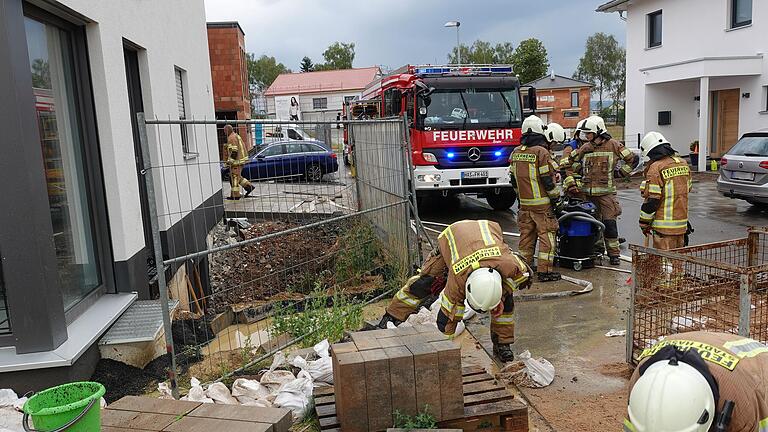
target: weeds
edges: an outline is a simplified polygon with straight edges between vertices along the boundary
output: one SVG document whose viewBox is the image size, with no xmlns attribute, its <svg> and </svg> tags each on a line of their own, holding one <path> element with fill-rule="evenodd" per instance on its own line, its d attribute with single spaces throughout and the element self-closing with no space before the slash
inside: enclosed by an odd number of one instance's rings
<svg viewBox="0 0 768 432">
<path fill-rule="evenodd" d="M 272 324 L 269 330 L 270 336 L 274 338 L 283 333 L 296 337 L 306 334 L 308 335 L 302 342 L 302 347 L 310 347 L 327 338 L 331 344 L 338 341 L 343 337 L 345 330 L 358 329 L 362 323 L 362 304 L 351 302 L 342 295 L 336 294 L 329 298 L 319 283 L 305 302 L 305 308 L 303 312 L 297 313 L 290 308 L 279 308 L 273 316 Z M 329 300 L 332 301 L 332 305 L 328 305 Z"/>
<path fill-rule="evenodd" d="M 397 410 L 393 413 L 394 424 L 393 427 L 407 430 L 418 429 L 437 429 L 437 425 L 436 420 L 433 415 L 429 413 L 429 405 L 425 405 L 424 410 L 414 416 L 410 416 Z"/>
<path fill-rule="evenodd" d="M 348 245 L 348 247 L 338 251 L 335 264 L 335 277 L 337 284 L 348 283 L 358 283 L 361 277 L 369 273 L 375 268 L 380 260 L 383 249 L 370 223 L 363 222 L 359 222 L 352 225 L 339 239 L 339 244 Z"/>
</svg>

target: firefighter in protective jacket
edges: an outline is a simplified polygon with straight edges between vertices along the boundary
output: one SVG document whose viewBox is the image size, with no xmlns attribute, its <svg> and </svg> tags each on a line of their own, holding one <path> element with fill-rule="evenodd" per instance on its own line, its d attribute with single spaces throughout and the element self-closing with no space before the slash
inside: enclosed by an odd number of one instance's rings
<svg viewBox="0 0 768 432">
<path fill-rule="evenodd" d="M 226 198 L 232 200 L 237 200 L 241 199 L 241 187 L 246 190 L 245 198 L 255 189 L 253 185 L 241 175 L 243 166 L 248 162 L 248 155 L 241 137 L 236 133 L 231 125 L 227 124 L 224 128 L 225 135 L 227 136 L 226 153 L 226 163 L 229 168 L 231 191 L 230 197 Z"/>
<path fill-rule="evenodd" d="M 621 213 L 621 208 L 616 198 L 616 188 L 614 182 L 614 174 L 621 159 L 624 163 L 618 171 L 621 176 L 629 176 L 634 168 L 638 165 L 639 158 L 608 134 L 603 119 L 597 116 L 592 116 L 579 122 L 580 138 L 584 143 L 580 148 L 574 151 L 562 161 L 561 166 L 569 166 L 576 172 L 581 172 L 583 186 L 582 191 L 588 200 L 597 206 L 599 217 L 605 226 L 604 235 L 605 245 L 611 265 L 620 265 L 620 260 L 619 240 L 617 222 L 617 218 Z"/>
<path fill-rule="evenodd" d="M 581 174 L 574 171 L 570 164 L 564 166 L 564 161 L 569 160 L 570 155 L 576 150 L 581 147 L 582 143 L 579 139 L 579 130 L 576 129 L 571 140 L 564 145 L 562 155 L 559 164 L 562 181 L 562 185 L 563 193 L 570 197 L 586 200 L 585 196 L 581 190 L 583 187 L 581 180 Z"/>
<path fill-rule="evenodd" d="M 653 247 L 664 250 L 668 250 L 683 247 L 688 226 L 688 194 L 692 186 L 690 169 L 686 161 L 682 160 L 672 148 L 668 140 L 660 132 L 650 132 L 643 139 L 640 146 L 644 157 L 650 161 L 644 172 L 645 178 L 640 187 L 641 193 L 645 200 L 641 207 L 639 225 L 645 235 L 653 234 Z"/>
<path fill-rule="evenodd" d="M 627 417 L 624 421 L 624 432 L 654 432 L 661 431 L 678 432 L 768 432 L 768 347 L 756 340 L 732 334 L 698 331 L 672 335 L 641 353 L 639 364 L 631 378 Z"/>
<path fill-rule="evenodd" d="M 530 285 L 529 270 L 521 258 L 514 254 L 504 242 L 502 231 L 498 223 L 485 220 L 464 220 L 449 225 L 438 237 L 439 246 L 428 257 L 417 275 L 409 279 L 405 286 L 400 289 L 388 306 L 378 327 L 386 328 L 388 321 L 396 325 L 406 320 L 409 315 L 416 312 L 424 300 L 439 293 L 440 308 L 437 319 L 438 329 L 448 336 L 453 336 L 458 323 L 463 319 L 466 304 L 478 313 L 491 312 L 491 332 L 495 354 L 503 361 L 512 361 L 514 357 L 511 346 L 514 341 L 514 312 L 513 291 L 526 288 Z"/>
<path fill-rule="evenodd" d="M 560 280 L 561 274 L 552 271 L 558 223 L 553 213 L 553 203 L 560 197 L 559 187 L 554 179 L 559 167 L 552 159 L 548 149 L 550 140 L 545 126 L 538 116 L 529 116 L 523 121 L 521 144 L 510 156 L 510 167 L 511 181 L 517 192 L 519 203 L 518 223 L 520 234 L 519 251 L 529 265 L 533 266 L 533 259 L 538 239 L 539 251 L 537 258 L 537 279 L 543 282 Z"/>
</svg>

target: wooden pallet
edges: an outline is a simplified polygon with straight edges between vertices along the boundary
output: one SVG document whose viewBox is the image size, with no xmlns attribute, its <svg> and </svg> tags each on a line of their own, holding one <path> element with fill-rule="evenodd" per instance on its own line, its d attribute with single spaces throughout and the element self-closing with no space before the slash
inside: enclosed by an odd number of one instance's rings
<svg viewBox="0 0 768 432">
<path fill-rule="evenodd" d="M 439 427 L 446 428 L 461 429 L 465 431 L 504 432 L 528 432 L 528 408 L 525 404 L 518 400 L 505 388 L 497 383 L 492 376 L 479 366 L 467 366 L 462 368 L 463 391 L 464 397 L 464 418 L 455 420 L 446 421 L 438 423 Z M 336 414 L 334 391 L 333 387 L 315 388 L 315 408 L 319 421 L 321 430 L 325 432 L 337 432 L 341 431 Z"/>
</svg>

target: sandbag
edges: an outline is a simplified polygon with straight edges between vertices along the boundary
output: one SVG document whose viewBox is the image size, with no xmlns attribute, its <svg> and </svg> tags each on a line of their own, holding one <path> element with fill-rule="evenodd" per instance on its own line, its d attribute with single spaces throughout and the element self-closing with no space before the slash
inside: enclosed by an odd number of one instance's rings
<svg viewBox="0 0 768 432">
<path fill-rule="evenodd" d="M 313 389 L 313 381 L 311 376 L 307 372 L 302 370 L 298 373 L 297 378 L 282 385 L 278 391 L 274 401 L 275 406 L 291 410 L 294 422 L 302 420 L 305 416 L 311 400 Z"/>
</svg>

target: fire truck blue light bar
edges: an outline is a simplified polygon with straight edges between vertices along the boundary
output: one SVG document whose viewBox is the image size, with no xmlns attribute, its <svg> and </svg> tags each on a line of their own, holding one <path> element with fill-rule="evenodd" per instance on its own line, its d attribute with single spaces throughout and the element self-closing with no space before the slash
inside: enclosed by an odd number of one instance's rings
<svg viewBox="0 0 768 432">
<path fill-rule="evenodd" d="M 415 69 L 415 74 L 426 75 L 444 74 L 455 73 L 463 74 L 482 73 L 495 73 L 512 74 L 512 67 L 508 66 L 442 66 L 440 67 L 424 67 Z"/>
</svg>

